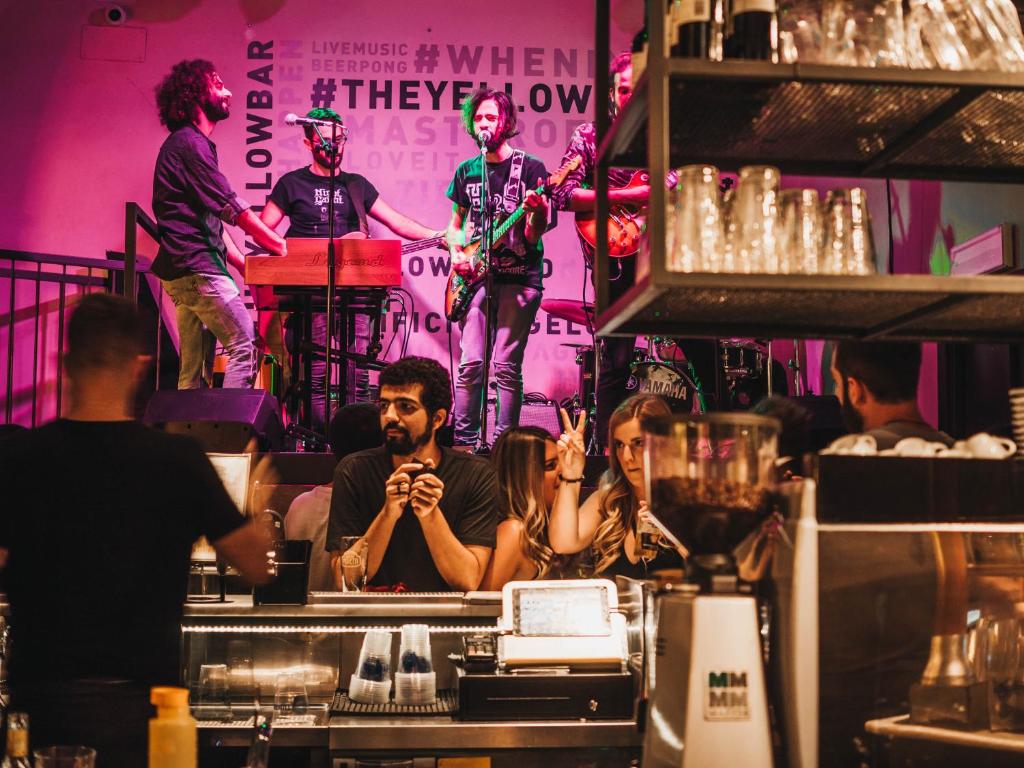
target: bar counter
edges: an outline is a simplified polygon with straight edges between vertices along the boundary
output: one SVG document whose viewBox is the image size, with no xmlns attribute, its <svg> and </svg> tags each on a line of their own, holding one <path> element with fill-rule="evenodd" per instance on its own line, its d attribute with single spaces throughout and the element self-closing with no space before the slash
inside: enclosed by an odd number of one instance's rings
<svg viewBox="0 0 1024 768">
<path fill-rule="evenodd" d="M 395 631 L 395 651 L 399 626 L 409 623 L 429 624 L 438 691 L 455 691 L 456 669 L 446 656 L 460 649 L 463 634 L 493 631 L 501 612 L 501 593 L 311 593 L 308 605 L 255 605 L 249 595 L 228 595 L 228 602 L 187 602 L 182 627 L 183 683 L 194 688 L 201 663 L 228 662 L 241 641 L 259 661 L 254 674 L 263 696 L 262 710 L 270 711 L 266 684 L 281 670 L 303 664 L 309 680 L 323 674 L 324 684 L 310 684 L 308 713 L 275 717 L 272 747 L 308 748 L 314 765 L 346 755 L 480 755 L 531 750 L 575 750 L 579 755 L 590 753 L 600 765 L 599 751 L 613 764 L 638 755 L 642 739 L 635 719 L 590 719 L 465 721 L 458 712 L 435 714 L 366 713 L 352 714 L 338 711 L 335 689 L 345 689 L 356 664 L 363 636 L 370 627 L 386 627 Z M 252 709 L 232 706 L 230 720 L 204 717 L 205 706 L 195 707 L 201 749 L 248 747 L 252 737 Z M 457 710 L 457 696 L 450 703 Z"/>
</svg>

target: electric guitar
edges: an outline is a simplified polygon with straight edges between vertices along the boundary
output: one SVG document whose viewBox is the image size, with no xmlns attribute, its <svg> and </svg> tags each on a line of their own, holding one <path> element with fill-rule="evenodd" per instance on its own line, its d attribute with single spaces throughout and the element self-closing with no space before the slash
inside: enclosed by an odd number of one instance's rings
<svg viewBox="0 0 1024 768">
<path fill-rule="evenodd" d="M 434 247 L 443 248 L 444 236 L 436 236 L 406 243 L 401 246 L 401 254 L 406 254 Z M 357 240 L 368 239 L 367 235 L 360 231 L 354 231 L 340 237 L 340 239 L 346 239 Z"/>
<path fill-rule="evenodd" d="M 645 226 L 645 218 L 640 212 L 640 208 L 632 205 L 617 204 L 610 207 L 608 218 L 608 245 L 609 255 L 614 258 L 623 258 L 636 254 L 640 248 L 641 235 Z M 597 229 L 596 218 L 591 214 L 577 213 L 575 221 L 577 231 L 589 247 L 586 254 L 588 263 L 591 263 L 596 246 Z M 625 189 L 649 184 L 650 178 L 646 170 L 637 170 L 627 184 L 619 189 Z"/>
<path fill-rule="evenodd" d="M 452 322 L 459 322 L 465 315 L 472 299 L 485 280 L 489 266 L 486 261 L 480 254 L 481 239 L 477 236 L 462 249 L 469 258 L 470 269 L 467 274 L 459 274 L 452 265 L 446 287 L 445 296 L 445 317 Z M 553 189 L 561 184 L 569 173 L 579 166 L 581 159 L 577 156 L 568 161 L 553 173 L 533 191 L 537 194 L 548 194 Z M 525 213 L 525 206 L 521 203 L 515 210 L 497 224 L 492 233 L 492 249 L 497 248 Z"/>
</svg>

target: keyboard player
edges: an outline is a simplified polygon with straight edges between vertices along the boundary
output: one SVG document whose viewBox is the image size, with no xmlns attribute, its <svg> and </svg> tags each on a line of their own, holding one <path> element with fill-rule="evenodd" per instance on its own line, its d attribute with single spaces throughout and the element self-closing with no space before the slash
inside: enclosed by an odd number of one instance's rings
<svg viewBox="0 0 1024 768">
<path fill-rule="evenodd" d="M 392 208 L 365 177 L 340 170 L 348 132 L 341 118 L 333 109 L 317 109 L 306 113 L 309 118 L 339 123 L 336 152 L 331 156 L 311 125 L 304 125 L 305 137 L 303 142 L 312 155 L 310 164 L 283 175 L 274 186 L 261 215 L 261 221 L 271 229 L 276 229 L 286 215 L 290 219 L 286 237 L 327 238 L 329 230 L 328 213 L 329 179 L 332 173 L 336 175 L 335 196 L 335 237 L 353 233 L 369 234 L 367 218 L 371 217 L 401 237 L 412 240 L 426 239 L 444 235 L 445 229 L 431 229 Z M 311 426 L 318 431 L 323 431 L 325 361 L 314 357 L 311 367 L 311 381 L 306 384 L 312 388 Z M 371 344 L 369 316 L 358 313 L 355 317 L 354 352 L 364 353 Z M 326 315 L 317 312 L 312 321 L 312 344 L 323 348 L 326 341 Z M 322 129 L 325 138 L 330 142 L 330 132 Z M 266 339 L 265 327 L 261 322 L 261 330 Z"/>
</svg>

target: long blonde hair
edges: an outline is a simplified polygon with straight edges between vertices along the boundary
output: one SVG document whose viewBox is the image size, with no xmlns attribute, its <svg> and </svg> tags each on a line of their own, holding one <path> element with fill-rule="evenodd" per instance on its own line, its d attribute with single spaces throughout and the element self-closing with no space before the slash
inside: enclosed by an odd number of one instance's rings
<svg viewBox="0 0 1024 768">
<path fill-rule="evenodd" d="M 522 523 L 521 549 L 537 569 L 537 578 L 544 578 L 561 560 L 553 551 L 548 542 L 548 521 L 549 511 L 544 497 L 545 447 L 547 442 L 554 442 L 554 438 L 546 431 L 536 427 L 525 426 L 506 429 L 495 442 L 491 458 L 499 480 L 499 489 L 508 517 L 518 520 Z"/>
<path fill-rule="evenodd" d="M 621 403 L 612 414 L 609 421 L 609 467 L 602 477 L 598 491 L 601 495 L 600 511 L 602 520 L 597 527 L 591 547 L 594 561 L 594 573 L 599 574 L 612 565 L 623 553 L 623 544 L 628 531 L 635 528 L 639 503 L 635 492 L 622 469 L 614 444 L 614 434 L 617 428 L 634 419 L 649 416 L 667 416 L 672 412 L 660 396 L 645 393 L 631 396 Z"/>
</svg>

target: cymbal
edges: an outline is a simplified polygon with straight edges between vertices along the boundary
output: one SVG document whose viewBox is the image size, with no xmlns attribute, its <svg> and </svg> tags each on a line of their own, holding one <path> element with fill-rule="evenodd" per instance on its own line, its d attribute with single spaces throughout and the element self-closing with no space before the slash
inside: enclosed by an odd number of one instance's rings
<svg viewBox="0 0 1024 768">
<path fill-rule="evenodd" d="M 583 349 L 590 350 L 594 349 L 593 345 L 589 344 L 581 344 L 561 343 L 560 346 L 572 349 L 579 350 Z"/>
<path fill-rule="evenodd" d="M 541 304 L 541 308 L 548 314 L 558 318 L 584 326 L 591 324 L 594 316 L 594 308 L 592 304 L 586 304 L 581 301 L 566 299 L 544 299 Z"/>
</svg>

